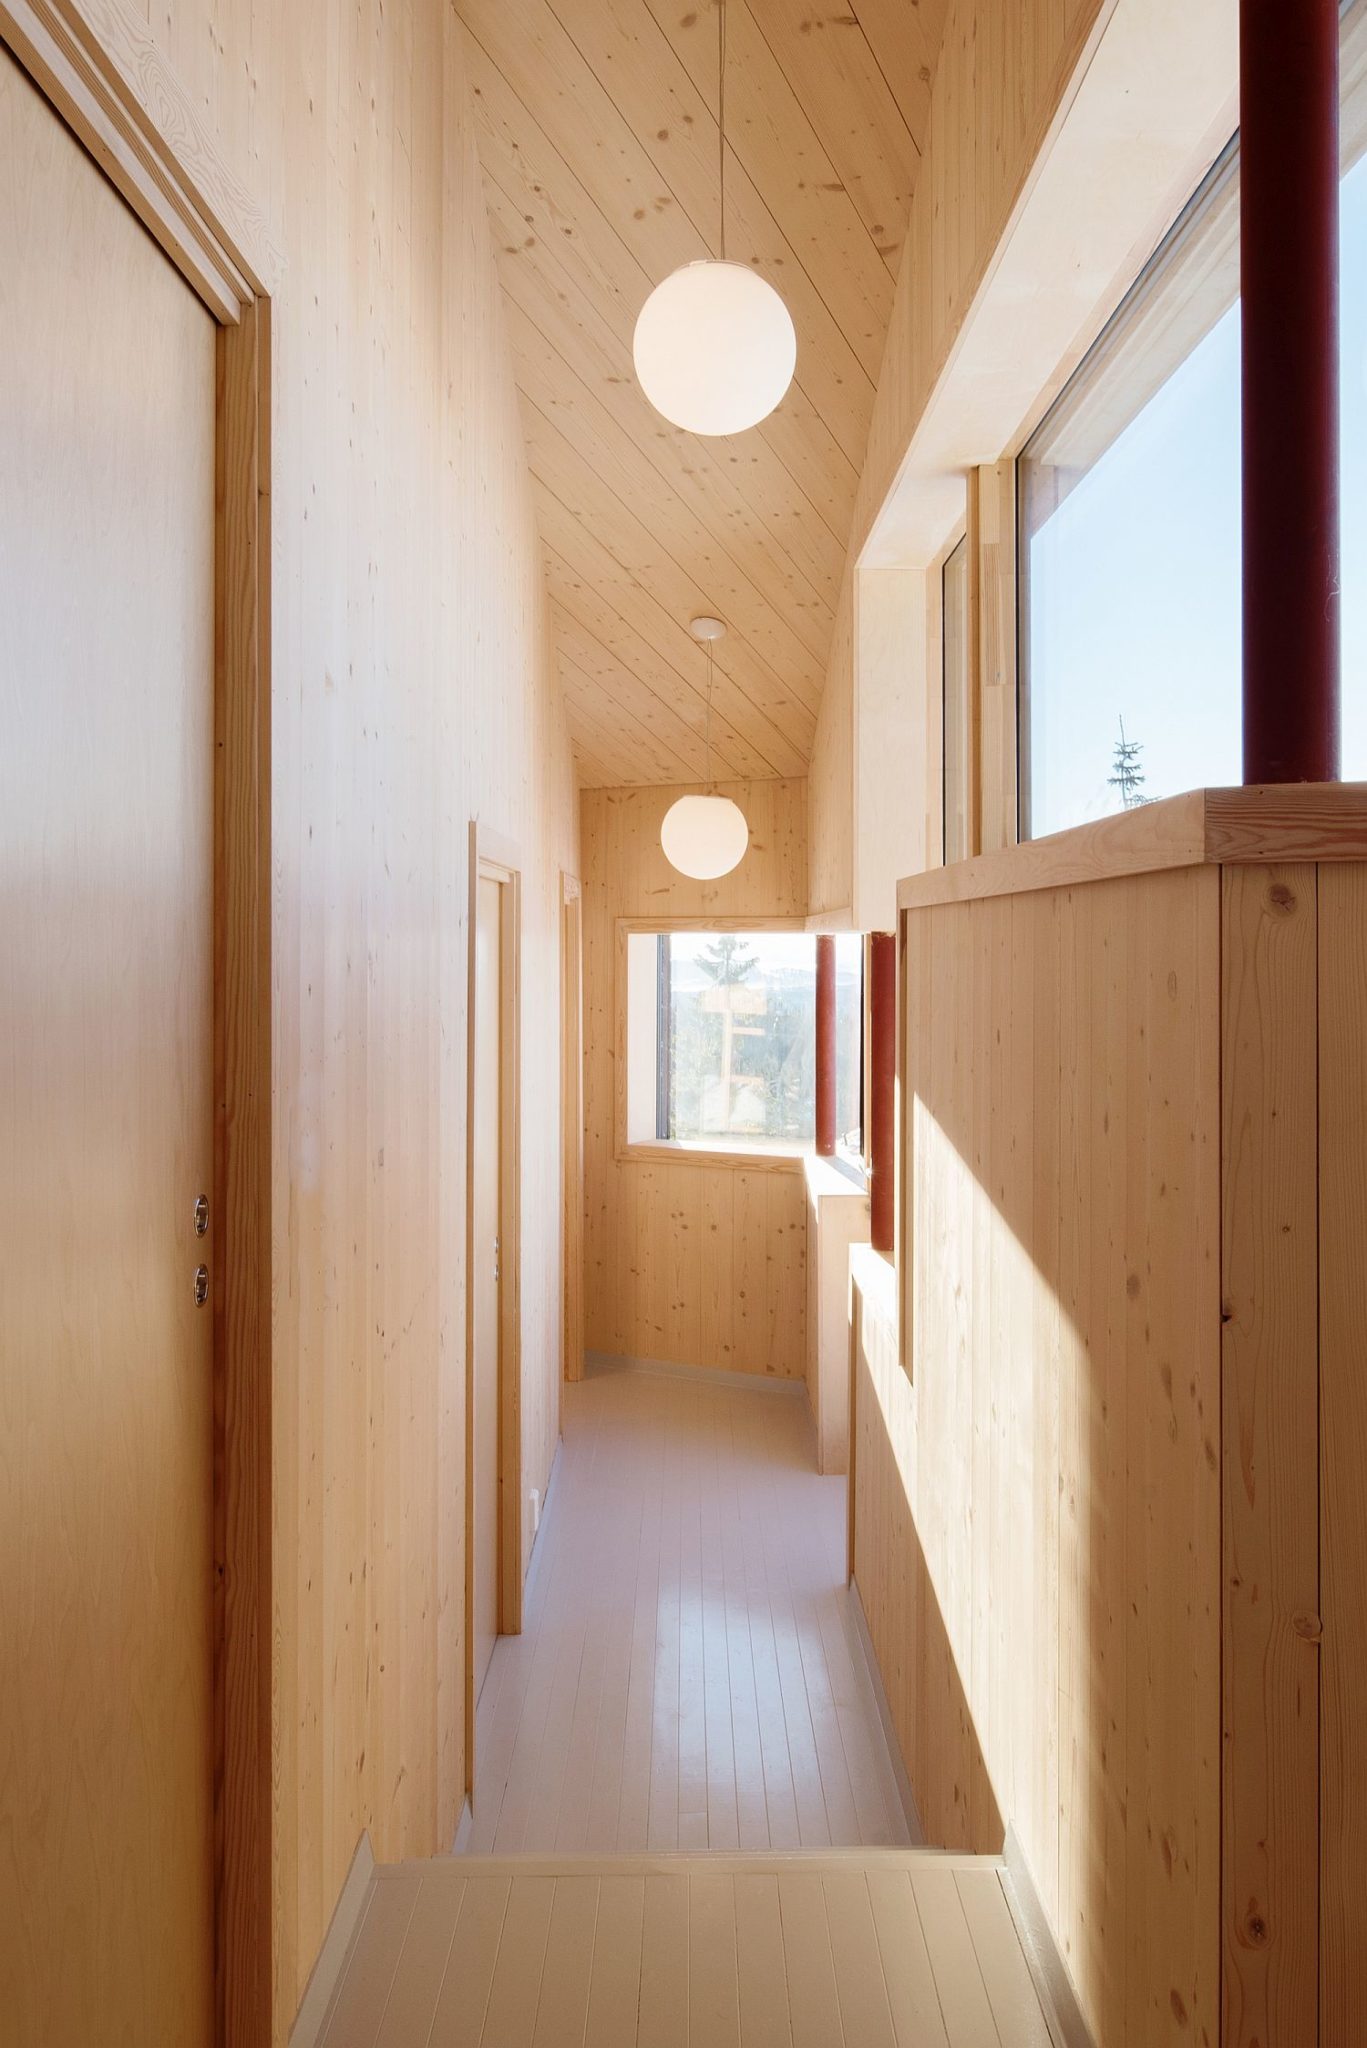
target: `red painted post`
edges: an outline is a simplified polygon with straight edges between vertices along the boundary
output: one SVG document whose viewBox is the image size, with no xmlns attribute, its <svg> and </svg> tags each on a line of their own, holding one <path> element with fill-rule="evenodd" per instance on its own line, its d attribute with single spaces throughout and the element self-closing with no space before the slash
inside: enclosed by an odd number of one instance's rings
<svg viewBox="0 0 1367 2048">
<path fill-rule="evenodd" d="M 836 1147 L 836 977 L 835 940 L 832 934 L 818 934 L 816 940 L 815 1108 L 815 1140 L 817 1155 L 833 1157 Z"/>
<path fill-rule="evenodd" d="M 893 933 L 873 933 L 870 940 L 870 1028 L 869 1143 L 871 1244 L 876 1251 L 891 1254 L 894 1248 L 895 1216 L 895 1117 L 897 944 Z"/>
<path fill-rule="evenodd" d="M 1338 0 L 1242 0 L 1240 58 L 1243 509 L 1243 761 L 1245 783 L 1335 780 L 1339 773 L 1338 183 L 1339 179 Z"/>
</svg>

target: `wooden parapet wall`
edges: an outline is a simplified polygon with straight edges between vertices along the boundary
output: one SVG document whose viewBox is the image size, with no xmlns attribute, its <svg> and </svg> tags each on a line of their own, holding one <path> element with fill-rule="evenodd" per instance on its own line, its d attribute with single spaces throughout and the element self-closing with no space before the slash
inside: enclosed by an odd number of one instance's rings
<svg viewBox="0 0 1367 2048">
<path fill-rule="evenodd" d="M 1367 791 L 1209 792 L 1019 850 L 1015 891 L 1005 855 L 903 884 L 903 1213 L 901 1341 L 871 1309 L 856 1316 L 853 1565 L 929 1842 L 992 1851 L 1012 1826 L 1098 2048 L 1182 2041 L 1346 2048 L 1367 1992 L 1355 1871 L 1367 1813 L 1362 1634 L 1367 1519 L 1359 1504 L 1367 1406 L 1360 1384 L 1367 1051 Z"/>
</svg>

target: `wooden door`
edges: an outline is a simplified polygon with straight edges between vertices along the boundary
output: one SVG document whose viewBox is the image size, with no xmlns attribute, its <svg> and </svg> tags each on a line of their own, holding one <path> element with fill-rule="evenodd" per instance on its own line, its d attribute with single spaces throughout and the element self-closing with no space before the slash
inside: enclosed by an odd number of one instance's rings
<svg viewBox="0 0 1367 2048">
<path fill-rule="evenodd" d="M 499 1481 L 502 1300 L 501 1296 L 502 1122 L 503 1087 L 501 1025 L 503 1005 L 502 884 L 483 875 L 478 878 L 475 947 L 472 1230 L 473 1516 L 473 1610 L 474 1690 L 478 1697 L 499 1629 Z"/>
<path fill-rule="evenodd" d="M 213 1242 L 195 1234 L 195 1199 L 211 1190 L 212 793 L 215 333 L 210 317 L 13 61 L 0 54 L 0 1234 L 0 2033 L 15 2048 L 124 2042 L 203 2048 L 212 2040 L 211 1641 L 211 1308 L 195 1306 L 194 1274 Z"/>
</svg>

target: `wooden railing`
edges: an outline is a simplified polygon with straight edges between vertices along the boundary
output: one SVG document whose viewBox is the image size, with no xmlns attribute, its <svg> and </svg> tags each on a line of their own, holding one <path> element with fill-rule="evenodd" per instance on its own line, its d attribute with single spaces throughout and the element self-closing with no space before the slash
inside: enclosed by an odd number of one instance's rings
<svg viewBox="0 0 1367 2048">
<path fill-rule="evenodd" d="M 995 1849 L 1012 1829 L 1099 2048 L 1182 2039 L 1346 2047 L 1367 2000 L 1367 1955 L 1353 1869 L 1367 1826 L 1367 1376 L 1361 1371 L 1367 1270 L 1367 790 L 1340 787 L 1202 792 L 902 884 L 901 1336 L 856 1345 L 852 1560 L 928 1839 L 957 1849 Z"/>
</svg>

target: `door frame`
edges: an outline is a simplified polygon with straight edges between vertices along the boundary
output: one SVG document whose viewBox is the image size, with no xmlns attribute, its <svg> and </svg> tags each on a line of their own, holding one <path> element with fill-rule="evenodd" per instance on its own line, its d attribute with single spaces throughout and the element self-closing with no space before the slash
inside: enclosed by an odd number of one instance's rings
<svg viewBox="0 0 1367 2048">
<path fill-rule="evenodd" d="M 561 871 L 561 992 L 562 1060 L 561 1093 L 562 1207 L 562 1381 L 583 1378 L 584 1362 L 583 1215 L 584 1206 L 582 888 L 578 878 Z"/>
<path fill-rule="evenodd" d="M 474 1113 L 478 887 L 481 878 L 500 884 L 500 1082 L 501 1086 L 499 1206 L 500 1312 L 498 1387 L 498 1494 L 497 1629 L 500 1636 L 522 1632 L 521 1249 L 521 854 L 514 843 L 479 820 L 471 820 L 469 838 L 466 1142 L 465 1431 L 465 1716 L 466 1792 L 473 1805 L 476 1714 L 474 1627 L 474 1291 L 473 1287 L 475 1139 Z"/>
<path fill-rule="evenodd" d="M 270 611 L 271 301 L 283 268 L 255 204 L 219 158 L 201 117 L 128 0 L 0 0 L 0 40 L 167 255 L 216 323 L 216 383 L 213 980 L 213 1522 L 214 1576 L 213 1765 L 215 2024 L 223 2048 L 267 2048 L 272 2036 L 272 1741 L 271 1072 Z"/>
</svg>

